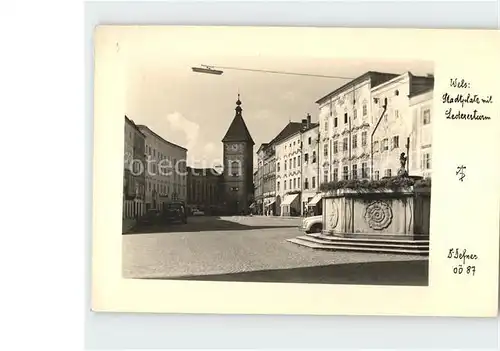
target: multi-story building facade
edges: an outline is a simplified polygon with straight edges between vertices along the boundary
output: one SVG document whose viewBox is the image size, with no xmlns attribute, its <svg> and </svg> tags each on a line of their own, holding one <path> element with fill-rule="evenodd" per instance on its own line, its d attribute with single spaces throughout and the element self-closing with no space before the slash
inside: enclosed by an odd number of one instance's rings
<svg viewBox="0 0 500 351">
<path fill-rule="evenodd" d="M 217 173 L 214 169 L 208 168 L 197 168 L 187 167 L 187 189 L 186 202 L 188 207 L 192 209 L 196 208 L 201 210 L 208 214 L 213 214 L 218 212 L 220 203 L 222 199 L 220 191 L 221 174 Z"/>
<path fill-rule="evenodd" d="M 344 85 L 317 101 L 320 109 L 319 118 L 320 149 L 324 150 L 320 154 L 320 181 L 332 181 L 354 179 L 379 179 L 385 177 L 395 176 L 400 166 L 400 156 L 403 151 L 410 162 L 415 157 L 428 157 L 415 154 L 418 141 L 414 140 L 412 135 L 415 130 L 412 115 L 411 100 L 419 106 L 420 100 L 415 96 L 413 100 L 409 97 L 433 87 L 433 76 L 421 77 L 415 76 L 408 72 L 400 75 L 391 73 L 367 72 Z M 409 163 L 411 176 L 421 171 L 411 168 L 412 163 Z M 425 114 L 430 116 L 428 110 Z"/>
<path fill-rule="evenodd" d="M 250 134 L 242 116 L 242 110 L 239 94 L 235 109 L 236 113 L 225 135 L 222 140 L 223 146 L 224 172 L 223 170 L 224 203 L 228 213 L 236 214 L 237 213 L 250 213 L 250 207 L 253 201 L 254 194 L 253 177 L 253 153 L 254 142 Z"/>
<path fill-rule="evenodd" d="M 255 212 L 259 214 L 263 214 L 266 212 L 264 198 L 264 175 L 265 153 L 265 149 L 270 144 L 266 143 L 262 143 L 257 152 L 257 169 L 254 173 L 254 190 L 255 208 Z"/>
<path fill-rule="evenodd" d="M 320 174 L 319 159 L 319 154 L 323 151 L 319 147 L 320 143 L 319 136 L 319 127 L 318 123 L 312 123 L 310 115 L 308 115 L 306 120 L 302 120 L 301 142 L 302 148 L 302 160 L 301 169 L 302 176 L 301 201 L 301 215 L 303 215 L 307 212 L 318 213 L 321 211 L 321 201 L 320 203 L 321 194 L 318 195 L 319 191 L 319 178 Z M 324 176 L 328 176 L 326 172 Z"/>
<path fill-rule="evenodd" d="M 301 202 L 300 197 L 302 177 L 301 178 L 302 163 L 301 140 L 301 132 L 302 124 L 297 122 L 290 122 L 275 139 L 271 142 L 275 147 L 276 171 L 275 179 L 276 183 L 276 204 L 277 214 L 284 216 L 300 215 L 301 211 Z"/>
<path fill-rule="evenodd" d="M 422 125 L 418 125 L 413 113 L 420 113 L 420 109 L 425 108 L 430 117 L 429 95 L 425 96 L 419 94 L 423 91 L 427 91 L 433 88 L 434 80 L 433 76 L 421 77 L 412 75 L 409 71 L 375 87 L 371 90 L 372 98 L 372 110 L 379 119 L 374 121 L 371 131 L 373 146 L 373 160 L 369 163 L 374 165 L 372 177 L 376 180 L 385 177 L 395 176 L 401 167 L 400 156 L 404 153 L 407 160 L 406 170 L 411 175 L 416 175 L 421 173 L 419 165 L 414 162 L 420 160 L 422 135 L 419 130 Z M 430 148 L 430 140 L 424 141 Z"/>
<path fill-rule="evenodd" d="M 146 137 L 145 143 L 146 157 L 145 173 L 146 187 L 146 194 L 145 198 L 146 208 L 151 208 L 162 209 L 164 202 L 177 201 L 185 202 L 187 190 L 187 167 L 186 163 L 187 155 L 187 149 L 166 140 L 144 125 L 140 125 L 139 128 Z"/>
<path fill-rule="evenodd" d="M 145 136 L 131 119 L 125 116 L 124 152 L 124 189 L 123 193 L 124 199 L 123 211 L 124 217 L 136 217 L 142 215 L 145 210 L 144 206 L 145 188 L 145 175 L 143 166 L 145 161 Z"/>
<path fill-rule="evenodd" d="M 318 123 L 312 123 L 309 114 L 302 122 L 289 122 L 274 139 L 261 145 L 257 153 L 258 159 L 258 168 L 254 175 L 255 192 L 258 212 L 267 215 L 293 216 L 303 214 L 309 203 L 314 199 L 318 189 L 317 175 L 318 171 Z M 305 191 L 306 196 L 301 195 Z M 303 150 L 302 144 L 306 145 Z M 319 199 L 313 202 L 318 203 Z"/>
<path fill-rule="evenodd" d="M 261 151 L 259 157 L 262 162 L 262 181 L 263 201 L 263 205 L 264 213 L 268 215 L 274 215 L 277 213 L 276 204 L 276 168 L 275 145 L 272 141 L 264 147 Z"/>
<path fill-rule="evenodd" d="M 375 117 L 371 110 L 371 89 L 397 76 L 396 74 L 376 72 L 370 71 L 345 84 L 317 101 L 320 110 L 319 117 L 320 150 L 320 183 L 326 179 L 330 180 L 351 179 L 369 179 L 370 147 L 368 137 Z"/>
<path fill-rule="evenodd" d="M 255 214 L 261 214 L 262 212 L 262 190 L 260 178 L 260 171 L 259 173 L 260 168 L 257 166 L 258 167 L 253 173 L 254 196 L 254 201 L 250 206 L 251 212 Z"/>
<path fill-rule="evenodd" d="M 425 178 L 431 177 L 432 173 L 432 161 L 431 157 L 432 143 L 432 124 L 433 98 L 433 88 L 427 88 L 420 91 L 416 91 L 409 95 L 410 105 L 410 113 L 413 123 L 412 134 L 410 137 L 410 142 L 413 152 L 410 153 L 409 162 L 409 171 L 411 175 L 421 176 Z"/>
</svg>

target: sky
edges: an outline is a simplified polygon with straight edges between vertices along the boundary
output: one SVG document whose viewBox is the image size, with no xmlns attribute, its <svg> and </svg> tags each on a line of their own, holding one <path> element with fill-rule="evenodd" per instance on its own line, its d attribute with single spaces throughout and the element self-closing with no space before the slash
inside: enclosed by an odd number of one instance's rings
<svg viewBox="0 0 500 351">
<path fill-rule="evenodd" d="M 349 80 L 273 74 L 224 69 L 222 76 L 194 73 L 191 68 L 202 64 L 227 67 L 234 67 L 348 77 L 354 78 L 370 70 L 392 73 L 402 73 L 409 71 L 417 75 L 433 74 L 433 63 L 416 60 L 393 61 L 385 60 L 349 59 L 295 55 L 267 55 L 258 51 L 242 54 L 242 50 L 227 48 L 222 52 L 207 49 L 198 42 L 203 42 L 204 38 L 186 38 L 176 47 L 170 35 L 168 45 L 163 45 L 161 34 L 126 36 L 120 43 L 123 52 L 127 52 L 126 115 L 138 124 L 145 124 L 165 139 L 188 149 L 188 164 L 200 166 L 204 161 L 207 166 L 220 163 L 222 156 L 222 139 L 234 117 L 237 97 L 240 92 L 244 119 L 255 142 L 254 153 L 264 143 L 275 137 L 290 120 L 299 122 L 310 112 L 313 122 L 317 121 L 318 109 L 315 101 L 344 84 Z"/>
</svg>

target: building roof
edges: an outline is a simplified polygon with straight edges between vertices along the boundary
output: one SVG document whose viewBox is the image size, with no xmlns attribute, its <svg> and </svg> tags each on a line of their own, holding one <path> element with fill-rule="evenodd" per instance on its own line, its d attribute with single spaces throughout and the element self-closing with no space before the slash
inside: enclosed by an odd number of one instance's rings
<svg viewBox="0 0 500 351">
<path fill-rule="evenodd" d="M 221 142 L 246 142 L 250 143 L 254 146 L 254 142 L 243 119 L 242 114 L 241 102 L 239 98 L 239 94 L 238 93 L 237 107 L 235 108 L 236 112 L 235 116 L 226 133 Z"/>
<path fill-rule="evenodd" d="M 258 153 L 262 150 L 266 149 L 269 145 L 269 143 L 262 143 L 258 150 L 257 149 L 257 153 Z"/>
<path fill-rule="evenodd" d="M 407 96 L 410 98 L 416 97 L 417 96 L 422 95 L 426 93 L 431 92 L 433 91 L 434 87 L 425 87 L 427 88 L 422 88 L 415 91 L 409 92 L 411 93 Z"/>
<path fill-rule="evenodd" d="M 401 74 L 386 73 L 373 71 L 369 71 L 357 77 L 333 91 L 316 101 L 317 104 L 321 104 L 326 100 L 336 95 L 337 95 L 351 87 L 367 79 L 371 79 L 371 88 L 376 87 L 376 86 L 396 77 Z"/>
<path fill-rule="evenodd" d="M 269 144 L 274 144 L 279 142 L 297 133 L 299 133 L 302 127 L 302 123 L 298 122 L 289 122 L 282 130 Z"/>
<path fill-rule="evenodd" d="M 125 122 L 129 124 L 137 131 L 142 135 L 145 137 L 145 136 L 135 123 L 134 121 L 130 119 L 125 115 Z"/>
<path fill-rule="evenodd" d="M 144 133 L 144 131 L 147 131 L 152 134 L 157 138 L 165 143 L 170 145 L 184 150 L 187 151 L 187 149 L 183 147 L 168 141 L 163 138 L 153 131 L 148 127 L 144 125 L 138 125 L 137 127 Z"/>
<path fill-rule="evenodd" d="M 306 132 L 312 129 L 317 128 L 319 127 L 319 123 L 311 123 L 307 128 L 302 130 L 302 133 Z"/>
<path fill-rule="evenodd" d="M 408 96 L 409 98 L 415 96 L 420 95 L 427 92 L 432 91 L 434 87 L 434 76 L 430 75 L 426 76 L 415 76 L 410 73 L 411 77 L 410 91 Z"/>
</svg>

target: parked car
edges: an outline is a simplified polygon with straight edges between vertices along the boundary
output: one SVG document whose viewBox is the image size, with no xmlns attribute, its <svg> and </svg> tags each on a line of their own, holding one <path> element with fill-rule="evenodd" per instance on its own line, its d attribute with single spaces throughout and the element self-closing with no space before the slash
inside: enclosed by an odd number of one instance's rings
<svg viewBox="0 0 500 351">
<path fill-rule="evenodd" d="M 198 209 L 193 209 L 192 214 L 194 216 L 201 216 L 205 215 L 204 211 L 202 211 Z"/>
<path fill-rule="evenodd" d="M 138 222 L 142 225 L 150 225 L 157 224 L 160 222 L 161 218 L 161 214 L 159 210 L 155 209 L 149 209 L 145 214 L 145 215 L 140 218 Z"/>
<path fill-rule="evenodd" d="M 299 228 L 300 230 L 305 232 L 308 233 L 320 233 L 323 229 L 323 227 L 322 216 L 320 215 L 317 216 L 305 217 L 302 222 L 301 226 Z"/>
<path fill-rule="evenodd" d="M 183 203 L 169 203 L 164 206 L 163 216 L 164 220 L 168 223 L 179 223 L 186 224 L 187 222 L 187 217 L 186 208 Z"/>
</svg>

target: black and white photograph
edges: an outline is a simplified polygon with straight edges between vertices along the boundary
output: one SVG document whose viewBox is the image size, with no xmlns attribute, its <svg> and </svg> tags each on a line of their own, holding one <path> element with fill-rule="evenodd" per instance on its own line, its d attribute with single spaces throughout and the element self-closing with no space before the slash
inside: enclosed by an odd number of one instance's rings
<svg viewBox="0 0 500 351">
<path fill-rule="evenodd" d="M 420 60 L 369 60 L 361 58 L 272 57 L 257 53 L 252 56 L 217 56 L 195 51 L 185 55 L 181 52 L 148 53 L 146 48 L 127 69 L 124 126 L 123 209 L 123 277 L 129 279 L 161 279 L 246 282 L 428 286 L 429 229 L 432 169 L 432 140 L 434 63 Z"/>
<path fill-rule="evenodd" d="M 491 190 L 498 184 L 497 171 L 491 171 L 491 161 L 477 157 L 476 146 L 493 151 L 498 141 L 495 127 L 497 54 L 493 46 L 483 45 L 498 38 L 490 31 L 335 28 L 160 26 L 102 26 L 96 31 L 94 149 L 93 309 L 99 311 L 165 313 L 237 314 L 486 316 L 496 314 L 498 283 L 498 199 Z M 455 58 L 457 38 L 466 39 L 469 49 L 459 61 Z M 461 303 L 477 295 L 474 305 Z M 468 65 L 473 59 L 481 59 L 481 65 Z"/>
</svg>

